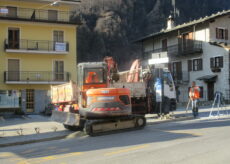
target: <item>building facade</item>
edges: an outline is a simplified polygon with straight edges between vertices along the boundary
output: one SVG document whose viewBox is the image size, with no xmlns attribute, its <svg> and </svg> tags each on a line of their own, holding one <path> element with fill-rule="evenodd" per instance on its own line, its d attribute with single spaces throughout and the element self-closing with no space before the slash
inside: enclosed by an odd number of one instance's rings
<svg viewBox="0 0 230 164">
<path fill-rule="evenodd" d="M 50 101 L 49 89 L 51 85 L 62 84 L 71 80 L 76 82 L 76 37 L 77 39 L 76 31 L 77 25 L 80 23 L 71 19 L 72 14 L 71 10 L 71 6 L 77 2 L 73 1 L 60 1 L 56 2 L 49 0 L 35 0 L 31 1 L 25 0 L 0 0 L 0 112 L 18 109 L 26 113 L 38 113 L 42 112 Z"/>
<path fill-rule="evenodd" d="M 180 25 L 175 26 L 172 18 L 170 17 L 168 21 L 168 28 L 157 33 L 151 34 L 138 40 L 137 42 L 142 43 L 143 55 L 142 53 L 144 59 L 149 59 L 157 56 L 160 58 L 165 56 L 166 54 L 170 62 L 168 66 L 172 73 L 177 90 L 178 95 L 178 99 L 180 102 L 184 102 L 188 101 L 188 91 L 192 81 L 195 81 L 201 90 L 201 100 L 206 101 L 210 101 L 214 99 L 216 90 L 222 92 L 226 98 L 229 98 L 230 80 L 230 61 L 229 54 L 230 42 L 229 37 L 230 24 L 229 20 L 230 16 L 230 10 L 228 10 L 209 16 Z"/>
</svg>

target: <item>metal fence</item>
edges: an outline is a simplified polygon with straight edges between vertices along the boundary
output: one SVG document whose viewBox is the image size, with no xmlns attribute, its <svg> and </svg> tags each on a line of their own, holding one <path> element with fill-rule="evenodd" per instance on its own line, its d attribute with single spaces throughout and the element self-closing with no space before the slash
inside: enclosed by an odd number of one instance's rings
<svg viewBox="0 0 230 164">
<path fill-rule="evenodd" d="M 0 16 L 2 18 L 14 19 L 18 19 L 36 21 L 56 22 L 72 23 L 76 23 L 75 20 L 71 19 L 74 12 L 68 11 L 62 11 L 48 10 L 40 9 L 26 8 L 22 8 L 18 7 L 14 9 L 14 7 L 10 7 L 10 8 L 4 6 L 0 6 L 0 9 L 5 9 L 5 13 L 1 13 Z"/>
<path fill-rule="evenodd" d="M 67 42 L 59 42 L 43 40 L 29 40 L 23 39 L 16 41 L 11 41 L 6 39 L 5 42 L 5 49 L 12 49 L 25 50 L 42 51 L 47 51 L 64 52 L 68 52 L 69 50 L 69 43 Z"/>
<path fill-rule="evenodd" d="M 183 44 L 181 43 L 169 46 L 165 48 L 163 48 L 155 49 L 147 52 L 146 51 L 144 56 L 147 58 L 151 58 L 153 53 L 157 53 L 164 52 L 166 51 L 168 56 L 171 57 L 180 56 L 184 56 L 195 53 L 199 53 L 203 51 L 202 46 L 202 41 L 192 40 L 186 40 L 186 43 L 188 44 Z"/>
<path fill-rule="evenodd" d="M 39 82 L 57 82 L 55 81 L 65 82 L 69 81 L 70 77 L 70 76 L 69 72 L 57 72 L 39 71 L 7 71 L 5 72 L 4 73 L 4 80 L 5 82 L 8 81 L 28 82 L 32 81 Z"/>
</svg>

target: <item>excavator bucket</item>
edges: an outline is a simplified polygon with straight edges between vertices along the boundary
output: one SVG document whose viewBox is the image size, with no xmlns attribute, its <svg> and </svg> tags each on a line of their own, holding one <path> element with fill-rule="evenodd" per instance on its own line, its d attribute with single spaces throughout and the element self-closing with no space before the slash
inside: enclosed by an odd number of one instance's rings
<svg viewBox="0 0 230 164">
<path fill-rule="evenodd" d="M 72 113 L 68 112 L 64 112 L 53 110 L 52 113 L 51 120 L 53 121 L 62 123 L 66 125 L 75 126 L 79 126 L 80 122 L 80 118 L 79 114 Z"/>
</svg>

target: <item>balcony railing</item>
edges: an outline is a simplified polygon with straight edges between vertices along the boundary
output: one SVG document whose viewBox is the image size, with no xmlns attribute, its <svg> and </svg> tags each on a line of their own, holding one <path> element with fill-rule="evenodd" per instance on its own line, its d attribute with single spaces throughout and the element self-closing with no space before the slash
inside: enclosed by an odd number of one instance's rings
<svg viewBox="0 0 230 164">
<path fill-rule="evenodd" d="M 44 52 L 48 52 L 59 53 L 68 52 L 69 50 L 69 43 L 67 42 L 59 42 L 40 40 L 26 40 L 24 39 L 16 41 L 17 40 L 7 40 L 6 38 L 5 42 L 4 47 L 6 51 L 13 52 L 21 52 L 19 51 L 26 52 L 40 52 L 38 51 Z"/>
<path fill-rule="evenodd" d="M 8 19 L 15 20 L 32 21 L 45 22 L 58 23 L 80 24 L 80 18 L 77 22 L 76 19 L 73 19 L 74 12 L 68 11 L 49 10 L 39 9 L 26 8 L 12 7 L 0 6 L 0 9 L 5 11 L 3 14 L 3 11 L 0 15 L 0 19 Z"/>
<path fill-rule="evenodd" d="M 183 43 L 179 44 L 173 45 L 163 49 L 161 48 L 150 51 L 145 53 L 145 58 L 152 58 L 151 54 L 152 55 L 154 53 L 158 53 L 167 51 L 168 58 L 169 57 L 177 57 L 184 56 L 196 53 L 202 53 L 203 49 L 202 48 L 202 41 L 191 40 L 187 40 L 186 43 L 182 44 Z"/>
<path fill-rule="evenodd" d="M 190 77 L 190 76 L 189 72 L 185 71 L 181 71 L 183 72 L 172 72 L 172 76 L 174 81 L 176 84 L 180 84 L 189 83 Z"/>
<path fill-rule="evenodd" d="M 70 79 L 70 73 L 68 72 L 57 72 L 39 71 L 5 71 L 4 74 L 4 82 L 8 84 L 62 84 L 60 83 L 68 82 Z"/>
</svg>

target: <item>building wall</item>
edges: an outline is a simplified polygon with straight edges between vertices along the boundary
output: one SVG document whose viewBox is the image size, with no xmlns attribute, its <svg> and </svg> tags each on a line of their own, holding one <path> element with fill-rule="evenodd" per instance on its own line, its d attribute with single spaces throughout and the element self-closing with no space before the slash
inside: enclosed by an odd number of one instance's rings
<svg viewBox="0 0 230 164">
<path fill-rule="evenodd" d="M 53 64 L 54 60 L 64 60 L 64 69 L 66 72 L 70 72 L 71 76 L 71 80 L 76 81 L 76 37 L 75 39 L 76 33 L 76 26 L 68 26 L 56 25 L 36 23 L 33 24 L 29 23 L 23 23 L 19 22 L 17 23 L 13 23 L 9 21 L 4 21 L 0 23 L 0 33 L 5 34 L 0 36 L 0 53 L 1 53 L 0 57 L 1 61 L 0 70 L 0 89 L 9 88 L 14 89 L 12 88 L 22 89 L 29 86 L 21 85 L 14 85 L 16 86 L 9 85 L 5 85 L 3 81 L 3 75 L 4 71 L 7 71 L 7 59 L 20 59 L 20 71 L 53 71 Z M 15 27 L 20 28 L 20 39 L 37 40 L 48 40 L 53 41 L 53 30 L 60 30 L 64 31 L 64 40 L 69 42 L 69 54 L 59 54 L 61 55 L 53 54 L 36 54 L 10 53 L 4 51 L 4 41 L 7 37 L 8 29 L 10 27 Z M 32 87 L 40 89 L 48 89 L 49 85 L 33 85 Z"/>
<path fill-rule="evenodd" d="M 47 97 L 47 93 L 50 89 L 50 85 L 40 84 L 4 84 L 4 71 L 8 71 L 7 60 L 10 59 L 20 59 L 20 71 L 53 71 L 53 62 L 56 60 L 60 60 L 64 61 L 64 71 L 70 73 L 70 79 L 76 83 L 77 78 L 76 71 L 77 67 L 76 66 L 76 36 L 76 25 L 51 23 L 22 21 L 10 20 L 0 20 L 0 84 L 0 90 L 17 90 L 21 91 L 21 106 L 24 111 L 26 107 L 25 104 L 25 97 L 26 99 L 25 90 L 28 89 L 34 89 L 35 107 L 35 113 L 37 113 L 44 109 L 44 106 L 49 102 Z M 69 42 L 69 50 L 68 54 L 43 54 L 13 53 L 5 52 L 4 47 L 4 42 L 8 37 L 8 27 L 15 27 L 20 29 L 20 39 L 31 40 L 42 40 L 53 41 L 53 30 L 59 30 L 64 31 L 64 41 Z M 0 2 L 0 6 L 12 6 L 24 8 L 43 9 L 52 9 L 64 11 L 69 11 L 70 6 L 60 5 L 57 7 L 52 7 L 46 3 L 39 3 L 19 1 L 12 1 L 4 0 Z"/>
<path fill-rule="evenodd" d="M 191 85 L 192 81 L 196 81 L 197 85 L 203 87 L 204 91 L 204 98 L 201 100 L 207 100 L 207 84 L 202 80 L 197 80 L 197 78 L 207 75 L 217 75 L 217 79 L 214 85 L 214 92 L 219 91 L 223 92 L 227 97 L 226 90 L 229 90 L 229 50 L 225 48 L 215 45 L 208 43 L 216 37 L 216 27 L 224 27 L 230 29 L 229 18 L 225 17 L 221 17 L 215 20 L 215 22 L 209 24 L 205 23 L 200 25 L 196 25 L 196 26 L 189 29 L 181 29 L 177 32 L 180 33 L 191 31 L 190 32 L 195 30 L 194 36 L 194 40 L 202 41 L 202 45 L 203 53 L 199 54 L 199 53 L 181 57 L 170 58 L 171 62 L 175 62 L 180 61 L 182 62 L 182 72 L 188 72 L 188 60 L 199 59 L 197 58 L 202 58 L 203 62 L 203 69 L 200 71 L 192 71 L 188 73 L 190 78 L 188 83 L 180 84 L 179 87 L 180 92 L 179 101 L 185 102 L 188 101 L 188 89 Z M 168 38 L 168 46 L 178 44 L 178 37 L 176 32 L 174 35 L 170 34 L 166 36 L 162 36 L 154 38 L 152 38 L 145 42 L 144 46 L 149 45 L 147 46 L 154 44 L 154 49 L 161 48 L 161 39 Z M 221 72 L 217 72 L 215 73 L 211 71 L 210 64 L 210 58 L 218 56 L 223 56 L 224 65 L 222 69 L 221 67 Z M 154 43 L 152 43 L 153 41 L 154 39 Z"/>
<path fill-rule="evenodd" d="M 210 41 L 215 42 L 222 42 L 226 43 L 224 42 L 230 43 L 229 38 L 230 40 L 230 33 L 229 31 L 228 34 L 228 40 L 226 40 L 216 39 L 216 28 L 224 28 L 228 29 L 228 32 L 230 29 L 229 16 L 225 16 L 221 17 L 217 18 L 219 19 L 215 19 L 212 23 L 211 21 L 209 26 L 210 30 Z"/>
</svg>

